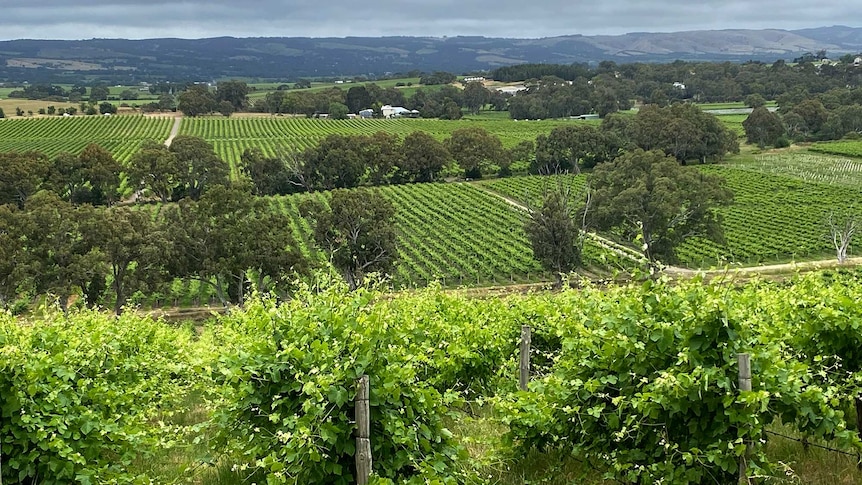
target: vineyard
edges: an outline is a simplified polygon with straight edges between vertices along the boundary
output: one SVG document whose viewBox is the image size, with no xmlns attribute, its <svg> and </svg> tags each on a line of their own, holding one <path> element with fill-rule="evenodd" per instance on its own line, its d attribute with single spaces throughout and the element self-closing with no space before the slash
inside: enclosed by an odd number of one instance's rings
<svg viewBox="0 0 862 485">
<path fill-rule="evenodd" d="M 168 138 L 172 124 L 172 118 L 161 118 L 137 116 L 116 116 L 112 117 L 64 117 L 5 120 L 0 123 L 0 152 L 11 151 L 27 151 L 36 150 L 52 156 L 60 152 L 79 153 L 88 143 L 96 143 L 112 152 L 117 160 L 123 162 L 128 160 L 138 149 L 142 141 L 149 139 L 162 141 Z"/>
<path fill-rule="evenodd" d="M 841 140 L 837 141 L 821 142 L 813 144 L 810 148 L 810 150 L 817 152 L 841 156 L 862 157 L 862 140 Z"/>
<path fill-rule="evenodd" d="M 862 443 L 851 429 L 862 361 L 859 357 L 862 287 L 859 273 L 810 273 L 779 286 L 755 281 L 734 288 L 727 283 L 651 281 L 539 294 L 475 299 L 433 288 L 395 295 L 365 289 L 349 293 L 337 282 L 319 281 L 283 303 L 258 298 L 200 328 L 173 325 L 128 313 L 118 318 L 93 311 L 73 311 L 69 316 L 47 309 L 23 322 L 0 312 L 0 426 L 2 483 L 131 483 L 243 484 L 356 483 L 354 402 L 358 376 L 369 376 L 372 483 L 470 485 L 651 483 L 697 484 L 737 482 L 739 458 L 746 456 L 746 474 L 768 483 L 826 485 L 860 483 L 856 462 Z M 532 327 L 530 383 L 524 391 L 517 388 L 520 338 L 524 324 Z M 752 391 L 737 387 L 737 353 L 751 356 Z M 808 450 L 784 437 L 804 436 Z M 833 449 L 825 459 L 813 447 Z"/>
<path fill-rule="evenodd" d="M 849 159 L 845 157 L 841 157 L 794 152 L 756 156 L 752 159 L 746 158 L 743 161 L 733 162 L 729 165 L 736 169 L 754 171 L 769 175 L 788 176 L 808 181 L 857 187 L 862 187 L 862 162 L 858 159 Z"/>
<path fill-rule="evenodd" d="M 862 210 L 862 192 L 859 185 L 849 186 L 857 175 L 858 164 L 848 161 L 834 163 L 835 169 L 825 168 L 817 169 L 809 167 L 809 172 L 821 174 L 810 179 L 825 180 L 825 174 L 832 174 L 832 178 L 843 181 L 841 185 L 805 181 L 780 175 L 762 173 L 743 167 L 715 165 L 700 167 L 705 171 L 723 176 L 736 196 L 733 205 L 721 209 L 725 241 L 722 245 L 702 238 L 694 238 L 683 243 L 676 252 L 680 263 L 688 267 L 701 268 L 730 263 L 752 265 L 770 262 L 809 259 L 829 259 L 835 254 L 827 235 L 826 218 L 829 212 L 842 209 Z M 503 195 L 532 204 L 538 203 L 540 191 L 549 184 L 558 183 L 537 177 L 514 177 L 481 182 L 484 186 Z M 571 185 L 573 194 L 577 194 L 583 184 L 584 176 L 570 176 L 558 178 L 562 183 Z M 862 236 L 857 235 L 851 248 L 855 255 L 862 247 Z M 777 171 L 782 169 L 779 161 L 774 166 Z M 792 166 L 788 165 L 787 171 L 792 173 Z"/>
<path fill-rule="evenodd" d="M 432 119 L 365 119 L 339 120 L 271 117 L 267 118 L 187 118 L 182 121 L 181 134 L 201 137 L 213 144 L 217 154 L 234 167 L 245 149 L 255 147 L 262 149 L 267 156 L 275 156 L 282 149 L 302 150 L 315 145 L 320 139 L 330 134 L 367 135 L 382 131 L 404 136 L 415 131 L 425 131 L 441 141 L 454 131 L 461 128 L 478 126 L 499 137 L 505 147 L 511 147 L 524 140 L 534 141 L 538 134 L 550 132 L 554 127 L 578 122 L 565 120 L 545 121 L 516 121 L 501 119 L 452 121 Z"/>
<path fill-rule="evenodd" d="M 546 282 L 552 278 L 532 256 L 532 250 L 523 228 L 526 214 L 498 197 L 469 183 L 398 185 L 379 188 L 384 197 L 391 201 L 395 209 L 399 253 L 390 284 L 394 290 L 421 287 L 437 282 L 445 287 L 484 286 Z M 168 305 L 187 307 L 216 302 L 216 294 L 211 286 L 196 280 L 176 280 L 164 292 L 133 295 L 129 302 L 149 307 Z M 312 239 L 312 229 L 308 221 L 299 215 L 299 207 L 303 200 L 314 197 L 326 203 L 329 194 L 322 192 L 270 198 L 273 210 L 288 214 L 293 238 L 299 246 L 300 252 L 310 260 L 321 264 L 325 263 L 325 255 L 315 249 Z M 588 241 L 584 252 L 585 264 L 592 275 L 608 275 L 613 270 L 631 270 L 635 265 L 628 256 L 621 257 L 603 245 Z M 162 205 L 141 206 L 155 217 Z M 538 178 L 523 178 L 514 180 L 538 182 Z"/>
</svg>

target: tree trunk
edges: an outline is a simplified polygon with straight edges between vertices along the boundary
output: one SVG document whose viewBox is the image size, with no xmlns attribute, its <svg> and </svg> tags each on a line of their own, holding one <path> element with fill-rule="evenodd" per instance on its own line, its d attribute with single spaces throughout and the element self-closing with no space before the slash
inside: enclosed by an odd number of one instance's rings
<svg viewBox="0 0 862 485">
<path fill-rule="evenodd" d="M 349 287 L 349 291 L 353 291 L 357 289 L 358 285 L 357 281 L 357 277 L 354 272 L 350 270 L 346 270 L 344 273 L 344 277 Z"/>
<path fill-rule="evenodd" d="M 855 399 L 856 417 L 857 432 L 861 438 L 862 436 L 862 397 L 857 396 Z"/>
<path fill-rule="evenodd" d="M 123 282 L 124 278 L 124 270 L 115 267 L 113 271 L 113 280 L 112 285 L 114 288 L 116 297 L 114 310 L 116 315 L 121 315 L 122 309 L 126 302 L 126 300 Z"/>
<path fill-rule="evenodd" d="M 244 291 L 245 281 L 246 277 L 244 272 L 241 272 L 237 278 L 237 303 L 241 308 L 244 304 Z"/>
</svg>

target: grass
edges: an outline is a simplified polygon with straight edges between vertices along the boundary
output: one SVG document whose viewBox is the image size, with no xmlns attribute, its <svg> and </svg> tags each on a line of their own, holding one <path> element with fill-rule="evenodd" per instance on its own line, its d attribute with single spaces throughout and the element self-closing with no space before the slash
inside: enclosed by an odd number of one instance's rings
<svg viewBox="0 0 862 485">
<path fill-rule="evenodd" d="M 493 414 L 492 410 L 483 407 L 475 416 L 465 412 L 446 424 L 469 454 L 469 460 L 463 463 L 464 471 L 475 472 L 480 483 L 503 485 L 541 484 L 548 485 L 607 485 L 615 482 L 601 479 L 603 472 L 601 463 L 591 464 L 577 458 L 569 449 L 557 448 L 544 451 L 530 450 L 523 454 L 516 453 L 503 441 L 507 428 Z M 235 485 L 265 482 L 265 478 L 248 470 L 235 470 L 230 456 L 212 456 L 213 434 L 200 426 L 208 419 L 209 411 L 203 404 L 200 395 L 193 395 L 187 400 L 188 410 L 166 417 L 167 424 L 183 430 L 179 436 L 180 443 L 153 456 L 133 462 L 131 471 L 145 474 L 157 483 Z M 813 447 L 806 448 L 799 442 L 769 434 L 765 449 L 767 455 L 782 476 L 768 478 L 760 483 L 804 485 L 849 485 L 862 483 L 862 472 L 857 467 L 855 457 Z M 780 424 L 773 424 L 767 430 L 800 439 L 801 435 Z M 835 443 L 818 443 L 837 448 Z"/>
<path fill-rule="evenodd" d="M 744 109 L 749 107 L 744 104 L 746 103 L 739 101 L 741 102 L 728 102 L 706 103 L 700 103 L 696 105 L 703 110 L 731 109 Z M 774 107 L 778 104 L 774 101 L 767 101 L 766 104 L 767 107 Z"/>
</svg>

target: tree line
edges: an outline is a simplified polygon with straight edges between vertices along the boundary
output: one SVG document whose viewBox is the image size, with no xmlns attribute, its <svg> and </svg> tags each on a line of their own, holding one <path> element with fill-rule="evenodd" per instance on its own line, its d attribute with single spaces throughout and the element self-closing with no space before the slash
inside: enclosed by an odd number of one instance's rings
<svg viewBox="0 0 862 485">
<path fill-rule="evenodd" d="M 500 139 L 477 127 L 459 129 L 442 142 L 421 131 L 400 138 L 383 132 L 367 136 L 331 135 L 306 150 L 267 158 L 259 149 L 246 150 L 239 165 L 239 180 L 231 181 L 230 168 L 203 139 L 179 135 L 170 146 L 146 141 L 124 166 L 105 149 L 92 143 L 78 154 L 61 153 L 51 158 L 37 152 L 0 154 L 0 235 L 4 252 L 0 269 L 0 301 L 7 305 L 23 295 L 55 294 L 63 307 L 78 288 L 85 303 L 95 305 L 110 300 L 119 312 L 131 294 L 159 292 L 174 279 L 197 280 L 210 287 L 221 302 L 241 303 L 252 287 L 286 292 L 292 280 L 316 267 L 316 259 L 302 254 L 291 233 L 289 215 L 272 207 L 269 199 L 260 196 L 297 192 L 326 192 L 327 203 L 314 194 L 299 209 L 312 226 L 314 243 L 352 288 L 360 285 L 366 273 L 390 269 L 396 258 L 393 206 L 376 192 L 367 189 L 339 190 L 374 185 L 439 181 L 444 173 L 467 177 L 504 173 L 508 163 L 517 158 L 536 174 L 595 168 L 597 174 L 629 151 L 680 162 L 719 157 L 734 147 L 709 141 L 723 139 L 723 126 L 690 105 L 645 109 L 636 116 L 611 116 L 599 127 L 580 125 L 565 126 L 504 151 Z M 673 137 L 686 126 L 693 131 L 691 137 L 683 140 Z M 178 203 L 134 206 L 129 204 L 147 200 Z M 663 257 L 669 253 L 651 241 L 652 252 Z M 652 231 L 641 235 L 650 241 L 659 239 Z"/>
<path fill-rule="evenodd" d="M 210 287 L 220 302 L 241 304 L 252 287 L 284 295 L 297 277 L 307 276 L 320 262 L 315 256 L 303 254 L 292 235 L 290 215 L 273 207 L 269 199 L 256 197 L 249 180 L 231 181 L 229 167 L 202 138 L 178 136 L 169 147 L 147 141 L 124 167 L 106 149 L 92 143 L 77 155 L 62 153 L 50 158 L 38 152 L 0 153 L 0 305 L 7 307 L 31 301 L 36 295 L 54 295 L 64 311 L 72 295 L 80 294 L 83 303 L 92 307 L 111 301 L 119 314 L 129 297 L 137 292 L 152 294 L 163 292 L 175 279 L 196 280 Z M 343 191 L 331 191 L 327 204 L 304 203 L 301 212 L 312 223 L 315 244 L 354 289 L 367 273 L 389 269 L 396 256 L 392 205 L 378 193 L 365 190 Z M 128 200 L 120 201 L 121 173 L 135 192 Z M 149 194 L 161 201 L 178 201 L 172 204 L 132 205 Z M 355 234 L 356 226 L 374 228 L 372 236 Z"/>
<path fill-rule="evenodd" d="M 839 88 L 815 94 L 803 91 L 781 96 L 778 101 L 779 105 L 778 112 L 771 112 L 764 108 L 762 100 L 755 99 L 749 103 L 756 107 L 743 124 L 748 141 L 761 147 L 770 146 L 782 147 L 789 144 L 790 140 L 801 142 L 836 140 L 847 137 L 862 137 L 862 88 Z"/>
<path fill-rule="evenodd" d="M 611 91 L 617 100 L 639 100 L 656 104 L 667 104 L 677 100 L 691 100 L 697 102 L 743 101 L 748 95 L 757 94 L 768 100 L 777 100 L 782 96 L 806 92 L 814 94 L 849 87 L 854 88 L 862 85 L 862 67 L 854 66 L 854 56 L 846 55 L 834 62 L 814 62 L 810 59 L 791 65 L 781 59 L 771 64 L 755 61 L 740 63 L 693 62 L 679 61 L 665 64 L 643 63 L 618 64 L 612 61 L 603 61 L 594 68 L 584 65 L 523 64 L 498 68 L 491 72 L 490 77 L 501 82 L 525 82 L 528 87 L 541 91 L 543 85 L 562 82 L 571 83 L 572 89 L 583 91 L 587 85 L 593 96 L 581 96 L 582 99 L 597 99 Z M 595 111 L 600 112 L 599 106 L 594 105 Z"/>
</svg>

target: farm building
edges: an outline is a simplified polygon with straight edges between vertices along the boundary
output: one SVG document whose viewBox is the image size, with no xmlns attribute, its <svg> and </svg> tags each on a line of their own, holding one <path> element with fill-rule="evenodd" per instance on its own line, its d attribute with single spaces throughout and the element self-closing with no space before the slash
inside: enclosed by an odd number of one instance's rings
<svg viewBox="0 0 862 485">
<path fill-rule="evenodd" d="M 521 91 L 527 90 L 526 86 L 520 85 L 512 85 L 514 86 L 509 86 L 497 87 L 496 90 L 504 94 L 514 95 Z"/>
<path fill-rule="evenodd" d="M 417 110 L 409 110 L 400 106 L 396 107 L 390 105 L 386 105 L 381 108 L 382 114 L 384 118 L 416 117 L 418 117 L 419 113 Z"/>
<path fill-rule="evenodd" d="M 856 57 L 854 61 L 854 65 L 855 67 L 859 67 L 862 66 L 862 57 Z"/>
<path fill-rule="evenodd" d="M 362 118 L 367 119 L 373 118 L 374 114 L 373 110 L 371 109 L 366 109 L 359 111 L 358 115 Z"/>
</svg>

